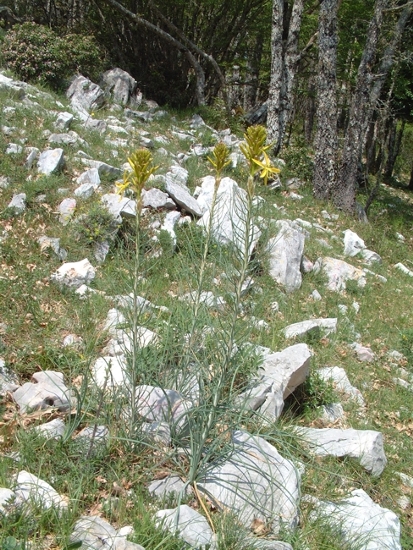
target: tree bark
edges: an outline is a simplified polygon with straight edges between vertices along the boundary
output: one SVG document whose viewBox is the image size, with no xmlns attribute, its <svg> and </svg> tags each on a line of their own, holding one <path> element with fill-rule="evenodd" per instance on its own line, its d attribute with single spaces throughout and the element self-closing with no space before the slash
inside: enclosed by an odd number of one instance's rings
<svg viewBox="0 0 413 550">
<path fill-rule="evenodd" d="M 133 13 L 127 9 L 121 4 L 115 0 L 105 0 L 118 11 L 132 20 L 137 24 L 146 28 L 152 31 L 184 54 L 192 66 L 194 70 L 196 78 L 196 89 L 195 94 L 198 105 L 205 105 L 205 74 L 200 64 L 190 50 L 181 42 L 177 40 L 168 33 L 164 31 L 155 25 Z"/>
<path fill-rule="evenodd" d="M 337 127 L 336 67 L 337 53 L 337 13 L 339 0 L 322 0 L 320 5 L 319 26 L 319 49 L 318 82 L 317 88 L 318 94 L 317 123 L 317 129 L 314 144 L 315 153 L 314 158 L 314 196 L 318 199 L 329 199 L 332 187 L 336 178 L 336 156 L 338 144 Z"/>
<path fill-rule="evenodd" d="M 400 149 L 405 127 L 406 121 L 403 119 L 399 129 L 397 132 L 397 120 L 393 120 L 393 124 L 390 130 L 391 133 L 389 137 L 388 155 L 384 174 L 385 178 L 391 178 L 393 174 L 395 162 L 400 152 Z"/>
<path fill-rule="evenodd" d="M 399 45 L 406 24 L 412 12 L 413 7 L 411 3 L 407 4 L 402 11 L 394 29 L 392 41 L 385 50 L 380 62 L 377 74 L 373 74 L 372 68 L 374 63 L 381 28 L 383 20 L 383 13 L 389 4 L 389 0 L 376 0 L 373 17 L 370 23 L 366 42 L 359 68 L 356 86 L 351 105 L 349 123 L 345 138 L 341 167 L 337 183 L 334 187 L 332 198 L 337 207 L 350 212 L 354 212 L 357 183 L 357 172 L 366 138 L 366 133 L 371 117 L 381 93 L 384 83 L 393 64 L 395 52 Z"/>
<path fill-rule="evenodd" d="M 298 42 L 304 5 L 304 0 L 294 0 L 292 7 L 286 0 L 273 0 L 271 46 L 271 73 L 268 104 L 268 116 L 267 123 L 269 140 L 274 143 L 274 153 L 278 154 L 282 147 L 286 130 L 292 110 L 293 100 L 293 89 L 299 57 L 298 50 Z M 285 44 L 282 38 L 286 35 Z"/>
</svg>

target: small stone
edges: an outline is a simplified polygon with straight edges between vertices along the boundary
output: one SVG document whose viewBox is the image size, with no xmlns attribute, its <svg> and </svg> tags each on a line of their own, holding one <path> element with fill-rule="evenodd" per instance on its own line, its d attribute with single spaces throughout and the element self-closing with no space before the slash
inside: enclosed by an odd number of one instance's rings
<svg viewBox="0 0 413 550">
<path fill-rule="evenodd" d="M 310 297 L 315 301 L 320 301 L 322 298 L 321 294 L 316 289 L 311 293 Z"/>
<path fill-rule="evenodd" d="M 65 426 L 64 421 L 58 418 L 51 421 L 36 427 L 33 429 L 46 439 L 60 439 L 63 435 L 65 430 Z"/>
<path fill-rule="evenodd" d="M 73 121 L 74 116 L 70 113 L 66 112 L 60 112 L 55 122 L 55 128 L 58 130 L 68 130 L 72 121 Z"/>
<path fill-rule="evenodd" d="M 26 159 L 25 166 L 27 169 L 31 169 L 34 162 L 38 157 L 40 152 L 38 148 L 32 147 L 27 147 L 25 151 L 29 154 L 28 155 Z"/>
<path fill-rule="evenodd" d="M 207 547 L 211 549 L 216 548 L 215 537 L 205 517 L 186 505 L 181 505 L 174 509 L 159 510 L 155 515 L 156 523 L 174 534 L 179 534 L 181 538 L 193 548 L 202 548 Z"/>
<path fill-rule="evenodd" d="M 50 279 L 55 282 L 61 285 L 76 289 L 94 279 L 95 275 L 95 270 L 87 258 L 77 262 L 71 262 L 63 264 L 56 272 L 51 275 Z"/>
<path fill-rule="evenodd" d="M 371 349 L 371 348 L 363 346 L 358 343 L 354 343 L 350 346 L 353 348 L 357 355 L 357 357 L 360 361 L 365 362 L 373 362 L 375 359 L 375 355 Z"/>
<path fill-rule="evenodd" d="M 12 143 L 9 143 L 6 149 L 5 153 L 8 154 L 19 154 L 23 152 L 23 147 L 20 145 Z"/>
<path fill-rule="evenodd" d="M 23 470 L 17 476 L 16 485 L 14 489 L 18 502 L 23 503 L 33 504 L 44 509 L 56 508 L 67 509 L 67 501 L 55 491 L 51 485 L 32 474 Z"/>
<path fill-rule="evenodd" d="M 11 202 L 8 204 L 8 208 L 15 209 L 13 210 L 17 213 L 15 214 L 20 214 L 24 212 L 26 209 L 26 194 L 24 193 L 19 193 L 21 194 L 17 194 L 13 195 Z"/>
<path fill-rule="evenodd" d="M 60 148 L 56 148 L 58 149 L 47 150 L 41 153 L 38 162 L 38 172 L 42 174 L 49 175 L 53 173 L 59 172 L 62 167 L 63 167 L 65 162 L 64 157 L 64 151 Z"/>
</svg>

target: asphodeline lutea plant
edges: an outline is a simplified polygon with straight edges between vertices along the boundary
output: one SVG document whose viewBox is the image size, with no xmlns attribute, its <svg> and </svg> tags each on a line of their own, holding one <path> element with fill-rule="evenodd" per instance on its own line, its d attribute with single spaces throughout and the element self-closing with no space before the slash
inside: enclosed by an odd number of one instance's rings
<svg viewBox="0 0 413 550">
<path fill-rule="evenodd" d="M 140 261 L 140 225 L 143 203 L 143 191 L 147 182 L 152 174 L 156 171 L 158 167 L 153 165 L 153 157 L 149 150 L 143 148 L 135 151 L 128 159 L 131 170 L 125 170 L 123 177 L 123 181 L 116 184 L 118 193 L 123 196 L 128 189 L 133 192 L 136 206 L 135 215 L 135 249 L 134 266 L 132 276 L 132 289 L 133 301 L 130 315 L 132 342 L 131 358 L 128 375 L 130 386 L 128 392 L 130 396 L 131 414 L 129 428 L 130 435 L 132 434 L 136 421 L 136 404 L 135 393 L 141 375 L 138 370 L 138 358 L 140 339 L 140 331 L 139 322 L 140 309 L 138 299 L 139 295 L 138 292 Z"/>
<path fill-rule="evenodd" d="M 244 143 L 240 144 L 240 149 L 247 161 L 249 168 L 249 175 L 247 189 L 249 195 L 252 196 L 254 192 L 254 177 L 260 170 L 260 176 L 263 180 L 266 186 L 268 183 L 268 178 L 273 174 L 277 174 L 281 170 L 272 165 L 271 161 L 266 152 L 272 145 L 266 145 L 267 133 L 265 127 L 258 125 L 249 127 L 244 135 Z"/>
</svg>

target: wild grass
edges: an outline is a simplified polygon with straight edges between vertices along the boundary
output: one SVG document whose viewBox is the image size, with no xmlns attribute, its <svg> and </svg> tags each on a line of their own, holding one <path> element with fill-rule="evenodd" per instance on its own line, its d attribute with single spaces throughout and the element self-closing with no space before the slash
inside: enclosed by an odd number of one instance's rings
<svg viewBox="0 0 413 550">
<path fill-rule="evenodd" d="M 191 142 L 180 140 L 170 132 L 172 125 L 189 132 L 190 113 L 174 113 L 149 125 L 135 121 L 136 132 L 126 148 L 110 145 L 102 134 L 84 131 L 80 122 L 72 126 L 88 144 L 65 148 L 68 163 L 62 175 L 42 177 L 24 167 L 25 154 L 1 156 L 0 174 L 10 177 L 11 187 L 0 191 L 0 231 L 8 234 L 0 244 L 1 354 L 23 383 L 39 370 L 60 370 L 71 387 L 76 383 L 80 406 L 66 420 L 67 432 L 61 441 L 43 439 L 31 429 L 50 417 L 20 416 L 12 400 L 2 400 L 0 432 L 3 446 L 0 464 L 0 485 L 12 486 L 12 476 L 23 468 L 46 480 L 71 501 L 68 513 L 62 517 L 36 510 L 30 517 L 16 512 L 7 517 L 0 516 L 0 547 L 8 548 L 12 536 L 23 548 L 29 543 L 40 548 L 47 539 L 51 544 L 66 549 L 74 522 L 83 514 L 100 514 L 118 527 L 132 523 L 135 529 L 133 540 L 147 548 L 182 549 L 182 541 L 153 526 L 153 515 L 160 506 L 145 490 L 152 478 L 177 472 L 186 484 L 197 482 L 213 461 L 230 450 L 229 439 L 232 428 L 241 426 L 273 443 L 282 455 L 306 466 L 301 493 L 337 501 L 355 488 L 363 488 L 376 502 L 395 511 L 401 519 L 403 548 L 413 545 L 411 507 L 403 511 L 397 502 L 404 493 L 412 499 L 411 491 L 397 480 L 397 472 L 409 473 L 412 451 L 413 419 L 410 392 L 394 383 L 400 367 L 413 374 L 411 312 L 413 308 L 413 280 L 393 267 L 399 260 L 411 268 L 413 257 L 411 194 L 383 185 L 370 211 L 370 225 L 361 225 L 326 204 L 315 204 L 308 184 L 298 191 L 304 199 L 295 202 L 283 191 L 276 192 L 257 184 L 254 192 L 266 200 L 258 210 L 247 202 L 242 213 L 246 221 L 254 217 L 263 232 L 258 250 L 252 258 L 248 255 L 250 235 L 244 235 L 242 252 L 220 245 L 196 224 L 178 227 L 175 252 L 167 238 L 161 238 L 162 256 L 155 257 L 150 225 L 155 215 L 143 214 L 140 226 L 138 284 L 134 293 L 169 309 L 169 313 L 137 311 L 127 318 L 127 326 L 142 325 L 158 334 L 158 345 L 140 349 L 128 360 L 135 386 L 146 384 L 185 391 L 185 383 L 195 382 L 200 389 L 183 430 L 176 429 L 167 452 L 143 437 L 139 420 L 126 430 L 123 413 L 133 401 L 132 392 L 107 394 L 92 387 L 91 365 L 102 353 L 109 336 L 101 329 L 109 309 L 117 306 L 112 297 L 134 292 L 131 266 L 136 256 L 136 226 L 126 221 L 111 243 L 110 251 L 91 286 L 107 293 L 82 300 L 70 291 L 57 289 L 48 278 L 62 263 L 50 249 L 41 251 L 36 239 L 43 234 L 60 238 L 71 262 L 88 256 L 92 262 L 93 243 L 111 237 L 114 229 L 94 198 L 78 202 L 75 218 L 66 228 L 57 222 L 57 208 L 63 196 L 56 190 L 66 187 L 71 194 L 76 185 L 75 179 L 86 167 L 73 155 L 79 147 L 96 159 L 120 166 L 139 144 L 139 130 L 169 137 L 167 159 L 154 150 L 154 164 L 162 164 L 159 173 L 165 174 L 178 153 L 189 150 Z M 384 261 L 371 270 L 388 278 L 387 284 L 370 276 L 364 290 L 350 285 L 343 295 L 325 291 L 323 275 L 306 274 L 300 290 L 288 296 L 266 273 L 265 242 L 275 231 L 271 220 L 300 217 L 332 230 L 332 235 L 311 230 L 304 252 L 313 261 L 324 254 L 343 259 L 342 231 L 351 227 Z M 334 316 L 339 318 L 337 334 L 307 341 L 313 352 L 310 380 L 287 403 L 281 420 L 264 428 L 258 419 L 233 405 L 258 363 L 246 341 L 278 351 L 295 342 L 284 338 L 282 328 L 303 319 Z M 293 435 L 291 425 L 317 423 L 320 405 L 340 398 L 350 427 L 383 431 L 388 464 L 380 479 L 371 479 L 355 461 L 310 457 Z M 44 130 L 53 131 L 55 99 L 68 108 L 65 98 L 44 96 L 35 99 L 40 107 L 21 106 L 11 94 L 0 91 L 1 106 L 16 106 L 15 113 L 1 114 L 1 125 L 17 127 L 9 137 L 0 131 L 0 150 L 5 151 L 8 143 L 26 139 L 25 145 L 45 149 Z M 303 501 L 299 529 L 293 534 L 284 534 L 295 549 L 343 548 L 329 526 L 308 520 L 311 507 Z M 352 383 L 361 390 L 367 405 L 363 412 L 317 380 L 316 368 L 335 365 L 344 367 Z M 233 517 L 220 514 L 204 501 L 218 536 L 219 549 L 253 549 Z M 110 433 L 109 443 L 99 450 L 93 441 L 83 450 L 74 437 L 82 427 L 106 424 Z M 296 176 L 306 179 L 311 159 L 295 146 L 286 154 L 287 168 L 281 177 Z M 227 306 L 220 311 L 178 300 L 187 292 L 211 291 L 225 299 Z M 214 173 L 206 157 L 191 157 L 185 165 L 189 172 L 189 186 L 193 191 L 202 176 Z M 359 333 L 361 342 L 372 347 L 377 359 L 371 364 L 360 363 L 349 346 Z M 15 192 L 26 192 L 28 208 L 23 215 L 13 216 L 6 208 Z M 248 179 L 248 166 L 239 165 L 235 172 L 227 166 L 221 175 L 232 175 L 245 189 Z M 62 348 L 63 337 L 74 332 L 84 340 L 76 347 Z M 205 514 L 197 497 L 180 496 L 167 506 L 186 501 Z M 209 129 L 196 137 L 203 146 L 215 146 Z M 396 349 L 406 356 L 394 367 L 386 352 Z M 255 280 L 249 293 L 242 294 L 241 285 L 249 275 Z M 268 329 L 254 327 L 250 317 L 268 322 Z M 113 182 L 107 177 L 102 184 L 104 192 L 114 191 Z M 321 210 L 338 215 L 338 219 L 324 220 Z M 317 302 L 309 297 L 316 288 L 323 298 Z M 323 238 L 333 247 L 327 251 L 317 239 Z M 339 304 L 349 306 L 346 314 L 339 313 Z M 364 266 L 359 258 L 352 258 L 352 265 Z M 395 233 L 402 233 L 407 240 L 400 242 Z M 358 314 L 352 306 L 355 301 L 361 306 Z M 95 116 L 103 119 L 108 113 L 99 111 Z M 277 300 L 279 312 L 270 306 Z M 215 122 L 212 114 L 206 123 Z"/>
</svg>

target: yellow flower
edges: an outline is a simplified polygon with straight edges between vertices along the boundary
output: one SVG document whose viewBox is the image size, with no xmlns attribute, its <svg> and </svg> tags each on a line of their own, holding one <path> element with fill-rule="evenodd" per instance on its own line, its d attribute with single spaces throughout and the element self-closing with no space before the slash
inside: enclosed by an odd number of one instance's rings
<svg viewBox="0 0 413 550">
<path fill-rule="evenodd" d="M 142 148 L 137 150 L 128 158 L 128 162 L 132 169 L 131 173 L 125 170 L 122 183 L 117 183 L 116 185 L 118 194 L 122 194 L 130 187 L 139 201 L 144 187 L 150 176 L 157 170 L 158 166 L 152 166 L 153 159 L 152 154 L 146 149 Z"/>
<path fill-rule="evenodd" d="M 209 161 L 215 169 L 219 178 L 224 168 L 230 164 L 229 155 L 229 149 L 223 142 L 219 142 L 214 148 L 213 153 L 213 158 L 207 157 Z"/>
<path fill-rule="evenodd" d="M 280 173 L 280 169 L 277 168 L 271 164 L 271 161 L 265 151 L 262 152 L 265 161 L 260 161 L 256 159 L 252 159 L 255 164 L 262 169 L 260 176 L 264 181 L 264 184 L 267 185 L 268 181 L 268 177 L 272 174 L 276 174 Z"/>
</svg>

